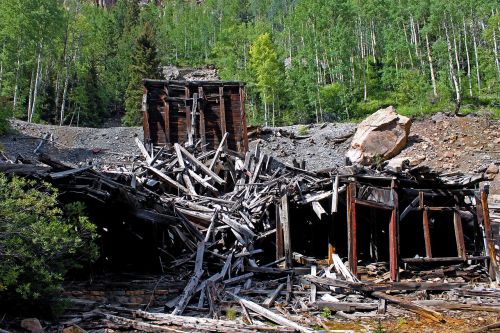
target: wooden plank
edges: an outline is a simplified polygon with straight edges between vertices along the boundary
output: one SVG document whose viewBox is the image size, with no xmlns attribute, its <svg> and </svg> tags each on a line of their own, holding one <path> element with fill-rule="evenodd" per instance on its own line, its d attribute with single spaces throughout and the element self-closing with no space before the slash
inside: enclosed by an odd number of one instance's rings
<svg viewBox="0 0 500 333">
<path fill-rule="evenodd" d="M 396 189 L 396 185 L 395 180 L 392 180 L 391 185 L 391 192 L 392 202 L 393 210 L 392 208 L 391 218 L 389 226 L 389 250 L 390 257 L 389 259 L 390 263 L 391 281 L 399 281 L 399 275 L 398 254 L 399 250 L 398 239 L 399 213 L 398 208 L 398 195 Z"/>
<path fill-rule="evenodd" d="M 325 214 L 325 215 L 327 214 L 326 212 L 322 206 L 318 201 L 313 201 L 312 204 L 313 211 L 315 212 L 317 216 L 320 220 L 322 219 L 322 215 Z"/>
<path fill-rule="evenodd" d="M 243 142 L 243 152 L 248 152 L 249 150 L 248 138 L 247 125 L 245 109 L 245 90 L 243 86 L 239 86 L 240 104 L 240 113 L 241 121 L 243 132 L 243 138 L 242 136 Z"/>
<path fill-rule="evenodd" d="M 230 133 L 225 132 L 223 137 L 217 149 L 209 167 L 210 170 L 214 170 L 213 169 L 219 158 L 226 144 L 227 138 L 229 134 Z"/>
<path fill-rule="evenodd" d="M 292 251 L 291 236 L 289 216 L 288 202 L 288 198 L 287 193 L 281 197 L 281 205 L 280 214 L 281 212 L 280 218 L 283 228 L 284 249 L 285 265 L 286 268 L 292 267 Z"/>
<path fill-rule="evenodd" d="M 198 90 L 198 97 L 200 100 L 199 104 L 198 102 L 199 118 L 199 134 L 202 141 L 202 149 L 205 150 L 206 144 L 206 134 L 205 105 L 203 101 L 204 99 L 204 94 L 203 87 L 199 85 Z"/>
<path fill-rule="evenodd" d="M 317 289 L 315 284 L 313 284 L 312 283 L 311 288 L 310 302 L 314 303 L 315 301 L 316 303 L 316 297 Z M 316 265 L 312 265 L 311 268 L 311 276 L 316 276 L 317 272 L 317 267 Z"/>
<path fill-rule="evenodd" d="M 453 219 L 455 235 L 458 256 L 463 258 L 465 259 L 467 255 L 466 254 L 465 244 L 463 230 L 462 223 L 459 211 L 457 206 L 456 209 L 453 214 Z"/>
<path fill-rule="evenodd" d="M 356 215 L 356 202 L 354 199 L 356 188 L 355 183 L 350 183 L 348 186 L 347 200 L 348 210 L 348 255 L 349 267 L 353 275 L 357 275 L 357 254 Z"/>
<path fill-rule="evenodd" d="M 191 125 L 192 127 L 191 120 L 191 107 L 187 104 L 190 97 L 190 89 L 186 86 L 184 90 L 185 90 L 185 102 L 183 103 L 186 103 L 185 108 L 185 116 L 186 126 L 185 131 L 187 135 L 187 141 L 189 145 L 193 145 L 193 139 L 191 131 Z"/>
<path fill-rule="evenodd" d="M 487 249 L 485 251 L 490 257 L 490 276 L 494 281 L 496 278 L 497 284 L 500 284 L 500 273 L 497 261 L 495 254 L 495 247 L 493 241 L 493 232 L 491 227 L 487 196 L 486 192 L 482 191 L 480 193 L 480 200 L 482 208 L 483 223 L 484 231 L 484 236 Z"/>
<path fill-rule="evenodd" d="M 194 272 L 188 283 L 184 289 L 180 299 L 175 308 L 172 312 L 172 315 L 181 315 L 195 292 L 196 288 L 203 273 L 203 258 L 205 250 L 205 241 L 199 241 L 196 255 Z"/>
<path fill-rule="evenodd" d="M 283 233 L 283 229 L 281 217 L 281 205 L 275 205 L 275 215 L 276 231 L 275 235 L 276 249 L 276 260 L 280 260 L 280 259 L 284 258 L 284 254 Z"/>
<path fill-rule="evenodd" d="M 227 132 L 226 119 L 225 107 L 224 94 L 224 87 L 220 85 L 219 90 L 219 110 L 220 114 L 219 114 L 221 129 L 221 133 L 223 133 L 223 134 Z M 226 143 L 224 147 L 227 147 L 227 143 Z"/>
<path fill-rule="evenodd" d="M 189 176 L 186 172 L 186 166 L 180 150 L 179 147 L 181 146 L 177 144 L 174 145 L 177 157 L 177 161 L 179 165 L 183 170 L 182 173 L 182 177 L 186 186 L 188 189 L 190 194 L 197 195 L 196 191 L 193 185 Z"/>
<path fill-rule="evenodd" d="M 151 161 L 151 157 L 148 152 L 144 145 L 137 136 L 136 138 L 135 136 L 135 141 L 141 152 L 141 153 L 146 160 L 147 164 L 149 165 Z"/>
<path fill-rule="evenodd" d="M 195 157 L 184 148 L 177 143 L 173 144 L 177 146 L 178 146 L 180 150 L 188 160 L 194 164 L 196 164 L 203 172 L 209 176 L 215 181 L 223 186 L 226 182 L 222 179 L 220 177 L 207 167 Z"/>
<path fill-rule="evenodd" d="M 443 316 L 439 313 L 431 309 L 408 302 L 398 297 L 394 296 L 381 292 L 373 292 L 371 296 L 384 299 L 392 303 L 394 303 L 408 310 L 418 314 L 426 318 L 436 322 L 445 322 Z"/>
<path fill-rule="evenodd" d="M 332 195 L 331 208 L 331 212 L 332 214 L 337 212 L 338 210 L 338 201 L 339 179 L 339 175 L 337 175 L 336 174 L 335 179 L 333 182 Z"/>
<path fill-rule="evenodd" d="M 253 302 L 230 293 L 227 293 L 231 296 L 236 300 L 240 302 L 249 309 L 272 321 L 276 323 L 284 326 L 289 327 L 300 332 L 307 333 L 312 333 L 313 331 L 294 322 L 279 315 L 274 313 L 267 309 Z"/>
<path fill-rule="evenodd" d="M 424 237 L 426 256 L 428 258 L 432 258 L 432 249 L 431 244 L 430 233 L 428 215 L 428 211 L 424 209 L 423 212 L 423 225 Z"/>
<path fill-rule="evenodd" d="M 277 298 L 280 294 L 283 289 L 284 289 L 285 285 L 284 283 L 281 283 L 269 296 L 263 303 L 262 305 L 267 308 L 272 307 Z"/>
<path fill-rule="evenodd" d="M 151 171 L 158 176 L 164 180 L 169 184 L 175 187 L 179 190 L 185 193 L 190 194 L 190 191 L 185 187 L 162 172 L 159 170 L 151 166 L 147 167 L 146 168 Z"/>
</svg>

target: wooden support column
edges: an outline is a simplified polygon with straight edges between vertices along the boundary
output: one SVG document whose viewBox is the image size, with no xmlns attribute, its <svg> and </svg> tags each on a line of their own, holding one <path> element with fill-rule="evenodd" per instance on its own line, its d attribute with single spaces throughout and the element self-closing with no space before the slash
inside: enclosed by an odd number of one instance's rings
<svg viewBox="0 0 500 333">
<path fill-rule="evenodd" d="M 188 87 L 185 87 L 185 101 L 186 105 L 185 109 L 186 115 L 186 127 L 185 129 L 187 133 L 187 140 L 190 146 L 191 145 L 193 144 L 193 138 L 191 130 L 192 125 L 191 112 L 191 108 L 188 103 L 188 101 L 190 98 L 190 91 Z"/>
<path fill-rule="evenodd" d="M 143 142 L 147 143 L 148 142 L 150 138 L 149 121 L 147 98 L 148 91 L 146 87 L 144 87 L 143 99 L 142 100 L 143 121 L 143 129 L 144 137 Z"/>
<path fill-rule="evenodd" d="M 498 269 L 498 264 L 496 260 L 494 243 L 493 242 L 493 233 L 491 227 L 489 214 L 489 210 L 486 192 L 482 191 L 480 193 L 480 200 L 482 208 L 483 221 L 485 241 L 486 245 L 485 254 L 489 255 L 490 259 L 490 277 L 494 280 L 496 279 L 497 283 L 500 283 L 500 277 Z"/>
<path fill-rule="evenodd" d="M 275 232 L 276 240 L 276 260 L 278 260 L 284 257 L 284 253 L 283 234 L 283 229 L 281 219 L 281 205 L 276 205 L 275 214 L 276 212 L 276 234 Z"/>
<path fill-rule="evenodd" d="M 200 101 L 198 104 L 198 108 L 200 116 L 199 119 L 199 127 L 200 137 L 202 141 L 202 150 L 205 151 L 206 149 L 206 126 L 205 122 L 204 105 L 205 105 L 203 102 L 204 98 L 204 94 L 203 87 L 201 86 L 199 87 L 198 88 L 198 99 L 199 97 Z"/>
<path fill-rule="evenodd" d="M 220 114 L 219 114 L 221 129 L 221 133 L 222 137 L 227 131 L 226 120 L 225 110 L 224 95 L 224 87 L 222 86 L 220 87 L 219 88 L 219 108 Z M 225 147 L 227 147 L 227 143 L 226 141 Z"/>
<path fill-rule="evenodd" d="M 246 119 L 245 106 L 245 91 L 244 87 L 240 85 L 239 89 L 240 105 L 240 114 L 242 126 L 243 139 L 242 137 L 243 143 L 243 147 L 245 153 L 249 150 L 248 143 L 247 123 Z"/>
<path fill-rule="evenodd" d="M 422 212 L 423 216 L 423 229 L 425 246 L 426 256 L 428 258 L 432 258 L 432 252 L 430 234 L 428 215 L 428 212 L 424 205 L 424 194 L 423 192 L 419 192 L 419 208 Z"/>
<path fill-rule="evenodd" d="M 356 185 L 354 182 L 350 182 L 347 188 L 347 195 L 346 199 L 347 205 L 347 215 L 348 249 L 348 257 L 349 267 L 353 275 L 357 275 L 357 255 L 356 232 L 356 207 L 355 200 L 353 200 L 356 190 Z"/>
<path fill-rule="evenodd" d="M 389 241 L 390 261 L 390 265 L 391 281 L 399 281 L 398 251 L 398 227 L 399 223 L 398 200 L 398 196 L 396 191 L 396 187 L 395 180 L 392 180 L 391 187 L 391 195 L 393 207 L 389 227 Z"/>
<path fill-rule="evenodd" d="M 165 135 L 166 144 L 170 144 L 171 140 L 170 139 L 170 104 L 167 100 L 168 96 L 168 89 L 165 85 L 164 92 L 165 90 L 165 95 L 163 98 L 164 107 L 163 112 L 164 110 L 163 114 L 164 120 L 163 118 Z"/>
<path fill-rule="evenodd" d="M 455 210 L 453 213 L 454 218 L 453 219 L 455 234 L 456 241 L 457 251 L 458 256 L 464 258 L 465 261 L 466 257 L 466 253 L 462 223 L 460 215 L 458 208 L 458 204 L 456 207 L 455 205 Z"/>
<path fill-rule="evenodd" d="M 292 267 L 292 249 L 291 242 L 290 223 L 289 218 L 288 201 L 288 197 L 286 193 L 281 199 L 281 211 L 280 209 L 281 214 L 280 218 L 282 222 L 283 229 L 284 249 L 285 262 L 286 268 Z"/>
<path fill-rule="evenodd" d="M 331 214 L 331 222 L 328 227 L 328 256 L 327 260 L 329 265 L 333 264 L 333 259 L 332 257 L 335 252 L 334 239 L 334 226 L 337 210 L 338 212 L 338 195 L 339 177 L 337 174 L 332 182 L 333 186 L 332 191 Z"/>
</svg>

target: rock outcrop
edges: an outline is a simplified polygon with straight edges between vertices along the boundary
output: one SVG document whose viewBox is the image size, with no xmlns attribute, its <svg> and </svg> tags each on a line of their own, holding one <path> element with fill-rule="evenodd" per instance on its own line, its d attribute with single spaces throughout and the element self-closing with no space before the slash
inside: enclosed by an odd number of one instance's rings
<svg viewBox="0 0 500 333">
<path fill-rule="evenodd" d="M 346 155 L 351 163 L 358 164 L 367 165 L 396 156 L 406 145 L 410 131 L 411 124 L 411 120 L 407 117 L 397 114 L 394 107 L 390 106 L 384 109 L 381 109 L 368 117 L 358 125 L 357 130 L 354 136 L 349 150 Z"/>
</svg>

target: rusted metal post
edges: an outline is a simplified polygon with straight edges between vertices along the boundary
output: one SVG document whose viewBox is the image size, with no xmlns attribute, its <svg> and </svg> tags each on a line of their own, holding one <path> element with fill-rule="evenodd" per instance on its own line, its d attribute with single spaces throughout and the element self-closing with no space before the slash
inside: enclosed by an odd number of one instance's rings
<svg viewBox="0 0 500 333">
<path fill-rule="evenodd" d="M 391 281 L 399 281 L 398 251 L 398 227 L 399 223 L 398 200 L 398 195 L 396 189 L 396 185 L 395 180 L 392 180 L 391 185 L 391 194 L 393 207 L 389 227 L 389 241 L 390 261 L 390 265 Z"/>
</svg>

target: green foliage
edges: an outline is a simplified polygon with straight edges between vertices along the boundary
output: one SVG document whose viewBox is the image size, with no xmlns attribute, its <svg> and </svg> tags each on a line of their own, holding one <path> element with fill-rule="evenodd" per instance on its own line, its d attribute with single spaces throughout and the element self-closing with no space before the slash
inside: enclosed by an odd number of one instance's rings
<svg viewBox="0 0 500 333">
<path fill-rule="evenodd" d="M 133 61 L 130 67 L 130 77 L 128 86 L 126 92 L 126 113 L 123 119 L 123 124 L 127 126 L 133 126 L 140 125 L 142 121 L 142 110 L 141 106 L 143 94 L 143 90 L 142 80 L 146 78 L 150 79 L 154 79 L 158 77 L 159 63 L 153 30 L 151 28 L 150 24 L 146 22 L 141 33 L 136 41 L 135 51 L 132 57 Z"/>
<path fill-rule="evenodd" d="M 7 133 L 10 129 L 9 117 L 12 115 L 12 111 L 10 106 L 5 98 L 0 97 L 0 135 Z"/>
<path fill-rule="evenodd" d="M 225 311 L 226 319 L 229 320 L 235 320 L 237 316 L 237 313 L 235 309 L 233 308 L 227 308 Z"/>
<path fill-rule="evenodd" d="M 299 125 L 298 129 L 297 134 L 301 136 L 304 136 L 308 134 L 308 131 L 307 126 L 303 125 Z"/>
<path fill-rule="evenodd" d="M 77 268 L 96 259 L 99 254 L 95 242 L 97 237 L 96 228 L 84 214 L 84 205 L 80 203 L 74 203 L 60 209 L 57 199 L 57 191 L 48 184 L 14 177 L 10 179 L 0 173 L 0 298 L 10 301 L 12 306 L 23 302 L 36 302 L 44 300 L 49 300 L 58 295 L 61 289 L 60 285 L 67 271 Z"/>
<path fill-rule="evenodd" d="M 94 1 L 62 0 L 0 0 L 0 96 L 8 97 L 16 117 L 26 119 L 28 105 L 34 94 L 30 88 L 36 73 L 38 56 L 41 56 L 41 75 L 33 120 L 59 124 L 60 112 L 64 108 L 63 124 L 98 125 L 108 116 L 126 113 L 123 123 L 129 125 L 140 124 L 141 79 L 155 77 L 158 64 L 194 67 L 215 64 L 223 80 L 246 80 L 249 124 L 269 123 L 273 125 L 316 122 L 358 120 L 386 105 L 395 105 L 400 112 L 418 117 L 437 111 L 454 111 L 458 99 L 451 72 L 456 73 L 463 112 L 486 110 L 497 118 L 499 113 L 500 80 L 494 48 L 499 42 L 497 1 L 492 0 L 472 1 L 468 0 L 447 1 L 443 0 L 413 2 L 394 0 L 276 0 L 270 1 L 244 0 L 167 1 L 142 3 L 136 0 L 119 0 L 109 11 L 96 7 Z"/>
<path fill-rule="evenodd" d="M 321 317 L 325 318 L 326 319 L 330 319 L 332 317 L 332 313 L 330 308 L 324 307 L 321 311 L 320 313 Z"/>
<path fill-rule="evenodd" d="M 381 322 L 379 319 L 377 327 L 373 330 L 373 333 L 387 333 L 387 329 L 386 331 L 381 324 Z"/>
</svg>

